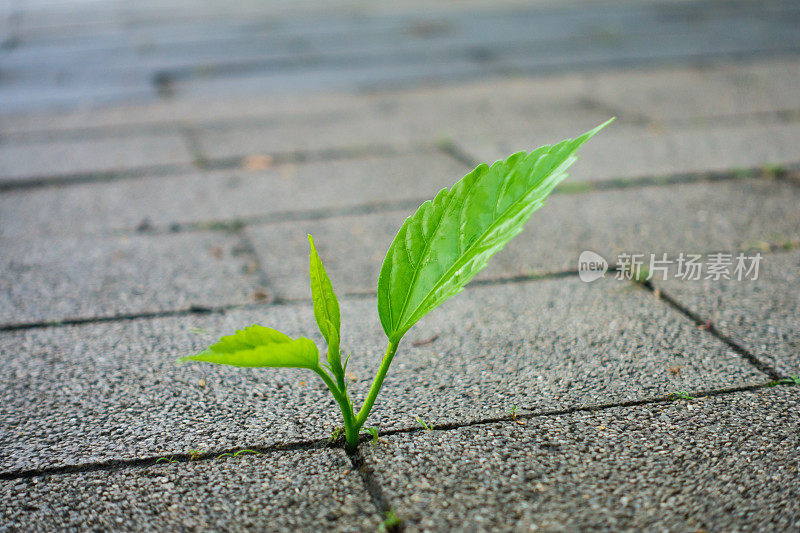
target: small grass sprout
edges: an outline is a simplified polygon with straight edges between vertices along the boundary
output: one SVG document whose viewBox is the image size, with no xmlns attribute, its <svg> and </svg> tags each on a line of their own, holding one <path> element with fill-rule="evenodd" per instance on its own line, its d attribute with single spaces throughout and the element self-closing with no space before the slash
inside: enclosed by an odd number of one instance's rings
<svg viewBox="0 0 800 533">
<path fill-rule="evenodd" d="M 351 398 L 340 346 L 341 317 L 339 303 L 312 236 L 308 236 L 310 251 L 310 286 L 315 320 L 327 346 L 326 358 L 321 361 L 319 348 L 311 339 L 304 337 L 292 338 L 274 329 L 258 325 L 252 325 L 222 338 L 203 351 L 180 359 L 243 367 L 288 367 L 308 370 L 318 375 L 329 390 L 341 412 L 347 449 L 353 451 L 404 336 L 418 321 L 449 298 L 461 292 L 469 281 L 486 266 L 489 260 L 523 229 L 525 224 L 557 185 L 568 176 L 566 171 L 577 159 L 577 150 L 613 119 L 576 138 L 541 147 L 529 153 L 519 152 L 491 165 L 481 164 L 450 188 L 444 188 L 431 200 L 425 202 L 402 225 L 388 249 L 378 278 L 377 303 L 380 322 L 388 341 L 380 366 L 360 408 L 356 409 Z"/>
<path fill-rule="evenodd" d="M 674 392 L 669 395 L 674 399 L 678 399 L 688 401 L 690 401 L 694 399 L 687 391 L 682 391 L 678 392 Z"/>
<path fill-rule="evenodd" d="M 525 425 L 525 421 L 518 419 L 518 410 L 519 410 L 518 406 L 514 405 L 513 405 L 509 411 L 509 414 L 512 418 L 514 422 L 520 425 Z"/>
<path fill-rule="evenodd" d="M 384 533 L 388 533 L 398 531 L 401 529 L 402 521 L 395 513 L 393 509 L 389 509 L 386 514 L 386 517 L 380 525 L 377 531 Z"/>
<path fill-rule="evenodd" d="M 364 428 L 372 435 L 372 444 L 374 445 L 378 443 L 378 441 L 385 442 L 387 442 L 385 440 L 379 437 L 379 429 L 376 427 L 366 427 L 368 428 Z"/>
<path fill-rule="evenodd" d="M 221 454 L 216 458 L 218 459 L 229 456 L 235 458 L 243 454 L 247 454 L 262 455 L 262 453 L 254 450 L 248 449 L 244 449 L 234 452 L 226 452 Z"/>
<path fill-rule="evenodd" d="M 427 431 L 432 431 L 433 428 L 428 424 L 420 417 L 416 417 L 416 421 Z"/>
</svg>

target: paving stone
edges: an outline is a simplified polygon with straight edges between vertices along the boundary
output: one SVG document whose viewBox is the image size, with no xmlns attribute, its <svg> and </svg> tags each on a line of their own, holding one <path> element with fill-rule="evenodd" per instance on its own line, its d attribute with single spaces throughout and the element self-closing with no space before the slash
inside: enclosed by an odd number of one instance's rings
<svg viewBox="0 0 800 533">
<path fill-rule="evenodd" d="M 181 309 L 197 306 L 214 306 L 251 301 L 258 282 L 252 273 L 254 260 L 242 251 L 239 237 L 222 233 L 202 232 L 201 233 L 154 236 L 66 237 L 33 240 L 3 239 L 0 243 L 4 252 L 0 261 L 0 323 L 19 323 L 93 317 Z"/>
<path fill-rule="evenodd" d="M 307 451 L 291 451 L 187 463 L 163 464 L 152 467 L 32 478 L 0 482 L 0 517 L 5 529 L 35 531 L 74 529 L 115 530 L 184 530 L 188 529 L 239 530 L 254 529 L 286 532 L 331 530 L 352 532 L 374 530 L 381 521 L 357 473 L 353 471 L 349 460 L 341 450 L 320 449 Z"/>
<path fill-rule="evenodd" d="M 0 424 L 6 428 L 0 442 L 0 465 L 7 470 L 204 450 L 260 446 L 327 437 L 339 422 L 338 410 L 321 382 L 309 372 L 291 369 L 245 369 L 197 364 L 175 365 L 176 357 L 201 350 L 218 337 L 255 322 L 276 328 L 291 336 L 307 335 L 323 346 L 314 321 L 309 295 L 307 303 L 238 310 L 226 314 L 151 319 L 18 331 L 4 334 L 0 346 L 7 370 L 0 379 Z M 417 426 L 416 415 L 433 424 L 504 415 L 513 405 L 533 409 L 549 409 L 658 396 L 673 392 L 764 382 L 766 378 L 725 345 L 664 304 L 630 283 L 611 280 L 585 284 L 573 278 L 469 289 L 418 324 L 401 347 L 369 422 L 387 429 Z M 353 354 L 348 366 L 353 402 L 362 404 L 387 342 L 377 319 L 375 298 L 343 300 L 343 349 Z"/>
<path fill-rule="evenodd" d="M 438 92 L 420 97 L 388 100 L 379 107 L 328 119 L 287 120 L 270 125 L 239 126 L 199 129 L 198 134 L 203 151 L 210 159 L 253 154 L 329 149 L 341 149 L 378 144 L 402 147 L 424 142 L 436 142 L 470 134 L 492 138 L 500 132 L 513 133 L 527 142 L 526 150 L 540 146 L 532 132 L 549 135 L 546 142 L 554 142 L 566 137 L 574 137 L 608 119 L 607 113 L 582 109 L 578 98 L 570 97 L 568 87 L 564 90 L 567 94 L 542 97 L 533 92 L 522 93 L 523 84 L 500 85 L 495 91 Z"/>
<path fill-rule="evenodd" d="M 55 177 L 93 172 L 116 171 L 148 166 L 190 164 L 192 159 L 183 141 L 179 136 L 163 134 L 138 138 L 98 140 L 68 140 L 38 143 L 0 144 L 0 179 L 5 182 L 14 181 L 23 181 L 27 178 Z"/>
<path fill-rule="evenodd" d="M 309 372 L 291 369 L 247 369 L 176 363 L 177 357 L 199 352 L 220 336 L 255 322 L 270 325 L 294 337 L 313 332 L 313 312 L 291 307 L 245 311 L 231 316 L 205 315 L 113 322 L 3 333 L 0 351 L 9 364 L 1 377 L 3 402 L 0 406 L 0 467 L 3 471 L 182 453 L 265 446 L 329 436 L 337 422 L 335 406 L 321 382 Z"/>
<path fill-rule="evenodd" d="M 321 122 L 335 118 L 378 116 L 392 118 L 401 113 L 407 114 L 404 120 L 431 120 L 413 111 L 424 106 L 429 111 L 438 107 L 451 108 L 458 103 L 461 112 L 473 115 L 480 110 L 470 109 L 470 105 L 485 108 L 505 106 L 513 111 L 516 104 L 518 112 L 529 118 L 541 112 L 554 115 L 553 111 L 547 112 L 548 104 L 558 101 L 574 101 L 584 95 L 583 75 L 566 73 L 540 78 L 514 78 L 470 81 L 456 85 L 403 88 L 389 92 L 368 93 L 330 92 L 310 96 L 306 94 L 275 94 L 243 95 L 237 98 L 222 98 L 218 95 L 180 98 L 142 104 L 132 104 L 103 108 L 56 112 L 3 115 L 0 126 L 8 139 L 27 139 L 31 137 L 68 135 L 75 130 L 103 130 L 111 132 L 133 130 L 137 127 L 164 128 L 180 124 L 231 130 L 242 127 L 251 131 L 282 124 Z M 448 122 L 458 118 L 454 113 L 434 125 L 433 133 L 449 129 Z M 230 147 L 220 153 L 230 155 L 235 147 Z M 563 114 L 567 106 L 563 103 L 557 106 Z M 383 135 L 393 135 L 389 128 Z"/>
<path fill-rule="evenodd" d="M 795 57 L 768 61 L 725 63 L 704 68 L 691 68 L 677 67 L 646 72 L 638 71 L 619 72 L 614 76 L 588 75 L 587 85 L 591 85 L 591 97 L 622 112 L 632 112 L 642 116 L 658 120 L 690 119 L 800 110 L 800 99 L 794 89 L 800 82 L 800 63 Z"/>
<path fill-rule="evenodd" d="M 584 249 L 597 252 L 613 264 L 620 253 L 655 253 L 732 251 L 800 241 L 800 213 L 796 207 L 800 201 L 800 188 L 785 182 L 749 179 L 719 182 L 631 188 L 574 194 L 554 194 L 547 205 L 534 215 L 526 230 L 493 259 L 478 279 L 492 279 L 577 269 L 577 258 Z M 258 226 L 247 230 L 261 259 L 272 289 L 278 297 L 292 299 L 305 296 L 307 289 L 306 276 L 297 274 L 307 269 L 307 233 L 312 234 L 336 288 L 343 293 L 361 293 L 374 291 L 382 262 L 389 245 L 405 218 L 413 213 L 413 208 L 382 213 Z"/>
<path fill-rule="evenodd" d="M 699 127 L 688 126 L 674 127 L 670 125 L 645 127 L 619 121 L 608 127 L 581 148 L 579 161 L 575 164 L 571 173 L 592 181 L 688 173 L 697 173 L 773 165 L 784 165 L 798 162 L 796 147 L 800 137 L 800 123 L 707 126 Z M 456 137 L 456 143 L 467 154 L 479 161 L 493 161 L 530 146 L 550 142 L 538 139 L 532 143 L 527 136 L 521 139 L 499 133 L 491 139 Z"/>
<path fill-rule="evenodd" d="M 700 280 L 684 280 L 676 276 L 674 267 L 665 281 L 660 275 L 653 280 L 654 284 L 668 293 L 684 306 L 710 322 L 722 333 L 747 349 L 760 360 L 772 366 L 785 375 L 800 375 L 800 325 L 797 320 L 800 315 L 800 251 L 794 251 L 762 254 L 757 279 L 752 279 L 753 274 L 740 280 L 734 272 L 736 258 L 732 258 L 731 279 L 705 279 L 710 273 L 703 272 Z M 754 253 L 748 253 L 745 257 L 753 257 Z"/>
<path fill-rule="evenodd" d="M 0 236 L 23 238 L 44 235 L 99 233 L 117 230 L 131 230 L 142 225 L 163 228 L 176 224 L 213 222 L 264 216 L 280 217 L 286 213 L 337 209 L 433 197 L 440 188 L 451 184 L 469 170 L 444 154 L 429 153 L 386 157 L 370 157 L 313 163 L 275 165 L 262 171 L 234 170 L 189 173 L 182 175 L 72 185 L 65 188 L 42 188 L 30 190 L 8 191 L 0 196 Z"/>
<path fill-rule="evenodd" d="M 400 347 L 371 420 L 385 429 L 417 425 L 416 416 L 430 423 L 460 422 L 507 415 L 513 407 L 536 410 L 569 408 L 576 406 L 662 396 L 673 392 L 760 383 L 769 380 L 726 346 L 645 291 L 625 282 L 610 280 L 586 284 L 574 277 L 532 282 L 473 288 L 453 299 L 416 326 Z M 361 380 L 374 375 L 386 344 L 384 339 L 373 345 L 368 331 L 380 331 L 374 300 L 365 300 L 361 314 L 343 315 L 343 349 L 354 352 L 347 370 Z M 367 388 L 366 380 L 351 396 L 360 401 Z M 361 329 L 367 319 L 373 323 L 364 334 Z M 354 324 L 351 317 L 360 317 Z"/>
<path fill-rule="evenodd" d="M 795 386 L 660 404 L 533 418 L 520 425 L 513 422 L 385 437 L 385 443 L 361 446 L 396 513 L 404 519 L 410 531 L 461 529 L 466 523 L 474 531 L 653 530 L 792 530 L 800 527 L 800 491 L 796 482 L 800 458 L 800 394 Z"/>
</svg>

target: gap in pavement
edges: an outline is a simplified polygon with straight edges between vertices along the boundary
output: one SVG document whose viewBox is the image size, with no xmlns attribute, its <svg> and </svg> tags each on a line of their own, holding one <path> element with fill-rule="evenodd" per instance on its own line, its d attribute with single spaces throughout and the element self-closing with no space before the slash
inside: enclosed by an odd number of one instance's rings
<svg viewBox="0 0 800 533">
<path fill-rule="evenodd" d="M 255 446 L 216 450 L 199 453 L 192 451 L 167 455 L 84 463 L 55 467 L 50 467 L 0 472 L 0 480 L 9 480 L 49 476 L 67 475 L 97 471 L 118 471 L 127 469 L 152 467 L 163 462 L 184 462 L 216 460 L 222 456 L 250 454 L 266 455 L 283 451 L 304 450 L 343 446 L 343 442 L 334 442 L 329 439 L 317 439 L 276 444 L 269 446 Z M 583 412 L 592 412 L 623 407 L 633 407 L 682 401 L 687 401 L 675 393 L 664 396 L 598 404 L 592 404 L 559 409 L 538 411 L 520 408 L 522 412 L 505 416 L 433 425 L 428 429 L 420 427 L 399 428 L 382 432 L 381 435 L 415 434 L 425 431 L 447 431 L 462 428 L 504 422 L 511 422 Z M 754 391 L 779 386 L 798 386 L 793 382 L 783 379 L 751 385 L 706 390 L 686 391 L 690 398 L 715 397 L 746 391 Z M 361 435 L 360 445 L 367 443 L 373 438 L 369 435 Z"/>
</svg>

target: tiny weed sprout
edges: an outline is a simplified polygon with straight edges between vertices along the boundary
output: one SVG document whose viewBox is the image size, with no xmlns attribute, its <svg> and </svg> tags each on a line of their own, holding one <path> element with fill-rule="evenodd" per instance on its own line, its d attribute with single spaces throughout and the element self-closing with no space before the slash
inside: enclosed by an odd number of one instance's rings
<svg viewBox="0 0 800 533">
<path fill-rule="evenodd" d="M 293 338 L 268 327 L 253 325 L 224 337 L 202 352 L 179 359 L 245 367 L 289 367 L 309 370 L 317 374 L 327 387 L 341 410 L 347 447 L 351 452 L 357 446 L 360 432 L 372 409 L 402 338 L 415 323 L 449 298 L 461 292 L 466 284 L 488 264 L 488 260 L 524 229 L 525 224 L 556 186 L 567 176 L 566 169 L 577 160 L 576 151 L 613 119 L 578 137 L 539 148 L 529 153 L 519 152 L 489 166 L 481 164 L 449 189 L 442 189 L 433 200 L 424 202 L 403 224 L 389 247 L 379 275 L 377 291 L 378 314 L 388 342 L 382 361 L 362 406 L 356 411 L 349 393 L 346 372 L 349 357 L 343 361 L 340 346 L 340 307 L 332 285 L 310 235 L 310 280 L 314 317 L 327 346 L 326 359 L 321 363 L 319 349 L 311 339 L 305 337 Z"/>
</svg>

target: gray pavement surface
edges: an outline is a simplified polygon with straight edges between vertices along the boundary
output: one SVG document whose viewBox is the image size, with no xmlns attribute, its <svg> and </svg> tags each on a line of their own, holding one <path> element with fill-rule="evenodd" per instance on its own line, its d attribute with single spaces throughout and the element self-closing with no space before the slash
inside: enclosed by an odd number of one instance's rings
<svg viewBox="0 0 800 533">
<path fill-rule="evenodd" d="M 385 442 L 363 447 L 390 499 L 397 503 L 396 512 L 407 518 L 411 531 L 459 529 L 478 531 L 648 530 L 717 531 L 752 530 L 795 530 L 800 527 L 800 488 L 797 483 L 797 459 L 800 395 L 796 389 L 776 388 L 682 401 L 524 419 L 510 422 L 386 437 Z"/>
<path fill-rule="evenodd" d="M 200 351 L 219 336 L 255 322 L 295 336 L 307 335 L 323 343 L 316 329 L 310 303 L 231 311 L 223 315 L 160 318 L 82 326 L 26 330 L 5 334 L 0 346 L 7 359 L 7 373 L 2 379 L 0 419 L 9 430 L 0 453 L 0 465 L 9 470 L 63 466 L 82 462 L 157 456 L 189 449 L 206 451 L 251 446 L 267 447 L 330 436 L 339 420 L 332 399 L 312 372 L 292 369 L 243 369 L 174 363 L 177 357 Z M 628 282 L 609 280 L 589 285 L 570 278 L 472 288 L 425 320 L 405 339 L 370 420 L 384 430 L 416 427 L 418 417 L 435 424 L 456 423 L 505 416 L 513 408 L 540 411 L 651 398 L 687 390 L 702 390 L 762 384 L 765 376 L 719 340 L 697 328 L 690 320 Z M 343 345 L 354 348 L 349 367 L 352 401 L 363 401 L 386 344 L 375 314 L 375 298 L 348 301 L 343 307 L 344 316 L 358 318 L 343 323 Z"/>
<path fill-rule="evenodd" d="M 800 8 L 790 0 L 623 0 L 404 2 L 246 0 L 242 2 L 16 0 L 0 4 L 0 359 L 0 531 L 181 529 L 372 531 L 393 515 L 410 531 L 686 530 L 691 531 L 800 530 L 798 437 L 800 182 Z M 239 369 L 174 362 L 234 330 L 256 322 L 321 344 L 307 288 L 307 233 L 312 233 L 342 301 L 343 333 L 352 398 L 362 403 L 386 343 L 376 315 L 375 284 L 384 253 L 399 225 L 420 204 L 482 162 L 580 134 L 612 116 L 618 119 L 581 150 L 581 160 L 528 226 L 463 293 L 421 321 L 404 340 L 367 425 L 379 427 L 383 441 L 363 443 L 350 458 L 330 437 L 340 422 L 333 400 L 312 373 L 289 369 Z M 674 268 L 647 284 L 614 277 L 621 253 L 677 254 L 763 254 L 758 280 L 680 280 Z M 587 249 L 601 254 L 613 267 L 601 281 L 579 281 L 578 256 Z"/>
<path fill-rule="evenodd" d="M 333 530 L 353 532 L 375 530 L 381 519 L 346 454 L 342 450 L 312 449 L 259 455 L 242 454 L 234 458 L 229 456 L 207 461 L 172 463 L 165 461 L 150 467 L 33 478 L 0 482 L 0 512 L 4 530 L 44 531 L 61 530 L 265 530 L 283 532 Z"/>
<path fill-rule="evenodd" d="M 782 253 L 767 253 L 762 255 L 757 279 L 740 282 L 735 277 L 715 283 L 713 279 L 687 280 L 673 277 L 666 280 L 655 279 L 654 283 L 682 305 L 687 307 L 722 333 L 747 349 L 761 360 L 773 366 L 784 375 L 800 375 L 800 320 L 800 292 L 798 282 L 800 271 L 800 252 L 796 250 Z"/>
</svg>

